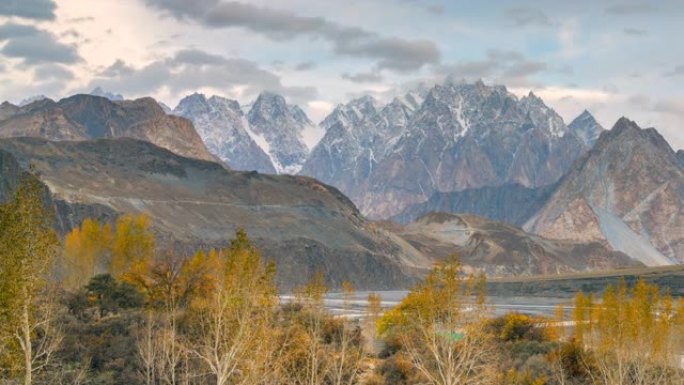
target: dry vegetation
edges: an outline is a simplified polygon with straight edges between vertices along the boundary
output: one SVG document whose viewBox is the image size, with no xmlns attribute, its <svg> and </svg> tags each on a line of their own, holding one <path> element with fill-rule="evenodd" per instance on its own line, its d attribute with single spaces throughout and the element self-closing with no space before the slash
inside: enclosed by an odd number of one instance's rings
<svg viewBox="0 0 684 385">
<path fill-rule="evenodd" d="M 328 289 L 321 275 L 313 276 L 308 284 L 295 290 L 294 300 L 282 304 L 274 280 L 276 266 L 264 260 L 244 231 L 238 231 L 228 247 L 218 250 L 200 250 L 189 256 L 158 249 L 147 216 L 122 216 L 112 225 L 89 220 L 66 236 L 62 244 L 53 231 L 40 186 L 27 177 L 13 199 L 0 206 L 0 384 L 245 384 L 351 385 L 356 384 L 473 384 L 541 385 L 592 384 L 609 385 L 684 384 L 679 360 L 684 348 L 684 304 L 644 281 L 631 288 L 624 283 L 607 289 L 601 298 L 578 293 L 572 319 L 563 319 L 561 308 L 556 319 L 539 319 L 518 313 L 495 318 L 486 309 L 484 276 L 465 275 L 457 259 L 451 258 L 438 265 L 396 308 L 383 311 L 380 296 L 371 293 L 366 317 L 360 320 L 332 316 L 323 305 Z M 350 307 L 355 289 L 344 283 L 344 307 Z"/>
</svg>

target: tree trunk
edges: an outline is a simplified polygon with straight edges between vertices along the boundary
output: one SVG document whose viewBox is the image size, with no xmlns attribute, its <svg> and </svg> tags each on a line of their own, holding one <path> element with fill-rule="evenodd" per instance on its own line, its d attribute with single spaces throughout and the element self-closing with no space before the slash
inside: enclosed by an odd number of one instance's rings
<svg viewBox="0 0 684 385">
<path fill-rule="evenodd" d="M 30 326 L 29 311 L 29 307 L 28 303 L 25 303 L 22 308 L 22 314 L 21 337 L 23 341 L 22 346 L 24 353 L 24 364 L 25 368 L 24 385 L 32 385 L 32 352 L 31 335 Z"/>
</svg>

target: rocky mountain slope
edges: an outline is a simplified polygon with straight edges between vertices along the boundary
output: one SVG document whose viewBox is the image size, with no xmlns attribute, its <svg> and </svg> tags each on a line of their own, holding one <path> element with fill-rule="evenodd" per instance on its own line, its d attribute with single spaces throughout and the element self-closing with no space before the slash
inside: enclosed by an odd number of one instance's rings
<svg viewBox="0 0 684 385">
<path fill-rule="evenodd" d="M 592 242 L 604 242 L 642 262 L 647 265 L 661 265 L 684 262 L 684 171 L 675 153 L 661 135 L 654 129 L 641 129 L 634 122 L 622 117 L 611 130 L 602 134 L 591 151 L 578 161 L 563 179 L 551 197 L 534 217 L 525 225 L 525 229 L 547 237 Z"/>
<path fill-rule="evenodd" d="M 112 212 L 145 212 L 150 216 L 161 240 L 197 247 L 222 245 L 231 238 L 238 227 L 244 227 L 266 257 L 274 259 L 278 264 L 278 280 L 283 291 L 304 282 L 316 271 L 323 271 L 332 287 L 338 287 L 344 279 L 361 289 L 373 289 L 410 287 L 429 264 L 422 255 L 401 239 L 365 220 L 351 202 L 336 189 L 306 177 L 264 175 L 253 172 L 230 171 L 216 163 L 183 157 L 144 141 L 125 138 L 75 142 L 69 141 L 52 142 L 36 138 L 0 139 L 0 150 L 11 154 L 24 169 L 30 162 L 34 164 L 54 198 L 91 213 Z"/>
<path fill-rule="evenodd" d="M 275 174 L 276 170 L 269 156 L 261 148 L 250 135 L 251 130 L 248 122 L 238 102 L 217 96 L 207 97 L 201 94 L 192 94 L 182 99 L 172 113 L 191 120 L 208 149 L 235 170 L 244 170 L 248 171 L 255 170 L 262 173 Z"/>
<path fill-rule="evenodd" d="M 185 156 L 208 160 L 216 159 L 208 150 L 195 130 L 191 122 L 184 118 L 165 114 L 157 102 L 151 98 L 113 102 L 103 97 L 79 94 L 55 102 L 47 98 L 16 109 L 3 103 L 0 124 L 0 137 L 11 137 L 26 136 L 37 137 L 53 140 L 85 140 L 99 138 L 110 138 L 127 137 L 145 140 Z"/>
<path fill-rule="evenodd" d="M 247 116 L 248 122 L 257 142 L 270 157 L 273 165 L 278 173 L 296 174 L 301 168 L 310 152 L 304 139 L 305 132 L 315 130 L 315 126 L 298 106 L 288 105 L 283 96 L 268 92 L 262 92 L 251 106 Z"/>
<path fill-rule="evenodd" d="M 497 186 L 489 186 L 453 192 L 438 192 L 432 195 L 427 201 L 409 206 L 391 219 L 399 223 L 407 224 L 424 215 L 431 212 L 460 213 L 472 214 L 485 217 L 491 220 L 504 222 L 520 226 L 524 225 L 544 204 L 556 187 L 556 184 L 535 188 L 528 188 L 518 184 Z"/>
<path fill-rule="evenodd" d="M 422 252 L 438 260 L 454 253 L 458 255 L 467 270 L 482 269 L 490 276 L 512 276 L 546 274 L 558 274 L 583 271 L 603 270 L 629 266 L 642 265 L 620 252 L 611 251 L 599 242 L 585 243 L 552 240 L 524 232 L 521 228 L 472 215 L 437 213 L 430 213 L 405 226 L 392 226 L 393 230 Z"/>
<path fill-rule="evenodd" d="M 557 181 L 577 158 L 587 151 L 588 147 L 576 131 L 567 127 L 558 115 L 533 94 L 519 99 L 501 86 L 487 86 L 481 82 L 470 84 L 447 82 L 421 94 L 409 94 L 381 108 L 368 99 L 361 99 L 337 108 L 322 124 L 327 127 L 326 135 L 316 147 L 302 169 L 302 173 L 335 185 L 354 200 L 364 213 L 375 218 L 385 218 L 398 214 L 408 205 L 427 201 L 435 192 L 449 192 L 481 187 L 517 184 L 530 188 L 548 185 Z"/>
<path fill-rule="evenodd" d="M 593 146 L 600 135 L 605 129 L 600 125 L 589 111 L 585 110 L 568 125 L 569 130 L 574 131 L 577 136 L 589 147 Z"/>
</svg>

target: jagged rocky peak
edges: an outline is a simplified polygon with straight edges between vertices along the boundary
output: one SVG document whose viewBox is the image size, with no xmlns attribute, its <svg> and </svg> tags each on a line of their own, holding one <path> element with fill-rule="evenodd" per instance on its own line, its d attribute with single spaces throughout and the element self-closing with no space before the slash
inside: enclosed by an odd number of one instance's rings
<svg viewBox="0 0 684 385">
<path fill-rule="evenodd" d="M 174 110 L 174 113 L 178 115 L 183 116 L 188 113 L 195 112 L 208 111 L 210 108 L 208 101 L 205 95 L 200 93 L 195 92 L 182 98 Z"/>
<path fill-rule="evenodd" d="M 183 98 L 174 110 L 174 114 L 184 117 L 192 121 L 205 144 L 211 152 L 229 165 L 232 169 L 249 171 L 254 170 L 264 173 L 277 173 L 272 162 L 262 146 L 267 147 L 264 139 L 252 133 L 244 113 L 237 101 L 215 95 L 207 98 L 204 94 L 194 93 Z"/>
<path fill-rule="evenodd" d="M 259 138 L 262 143 L 262 147 L 269 155 L 278 173 L 294 174 L 300 171 L 309 153 L 309 148 L 305 142 L 303 134 L 314 129 L 313 124 L 301 109 L 288 105 L 284 97 L 271 92 L 265 91 L 258 96 L 247 115 L 250 128 Z"/>
<path fill-rule="evenodd" d="M 589 111 L 585 109 L 582 113 L 573 120 L 567 127 L 572 131 L 588 146 L 593 146 L 600 135 L 605 129 L 600 125 Z"/>
<path fill-rule="evenodd" d="M 24 99 L 19 102 L 18 107 L 23 107 L 33 103 L 36 102 L 44 100 L 53 100 L 42 94 L 38 95 L 35 95 Z"/>
<path fill-rule="evenodd" d="M 605 242 L 613 247 L 648 265 L 660 265 L 684 261 L 684 171 L 676 154 L 662 136 L 653 128 L 641 129 L 635 122 L 622 117 L 610 130 L 601 135 L 592 149 L 572 167 L 551 197 L 539 211 L 526 225 L 527 229 L 552 238 L 565 238 L 584 241 L 588 240 Z"/>
<path fill-rule="evenodd" d="M 363 213 L 375 218 L 385 218 L 397 214 L 409 205 L 426 201 L 436 192 L 450 192 L 479 187 L 518 184 L 530 188 L 554 184 L 588 147 L 574 135 L 566 135 L 569 131 L 562 118 L 533 93 L 520 99 L 503 86 L 486 84 L 481 80 L 474 83 L 447 81 L 427 89 L 423 87 L 398 98 L 359 121 L 349 118 L 357 115 L 342 113 L 349 110 L 351 102 L 336 109 L 324 122 L 327 128 L 326 136 L 312 153 L 304 168 L 304 173 L 336 186 L 353 199 Z"/>
<path fill-rule="evenodd" d="M 402 96 L 399 96 L 394 99 L 406 107 L 410 112 L 414 112 L 416 110 L 421 106 L 425 96 L 421 96 L 418 92 L 410 92 Z"/>
<path fill-rule="evenodd" d="M 680 165 L 683 167 L 684 167 L 684 150 L 681 150 L 681 149 L 676 152 L 676 156 L 678 160 Z"/>
<path fill-rule="evenodd" d="M 535 126 L 543 129 L 552 135 L 560 137 L 564 136 L 568 130 L 568 128 L 561 117 L 551 108 L 546 105 L 543 100 L 531 91 L 530 91 L 528 95 L 520 99 L 520 103 L 523 109 L 527 112 L 527 116 Z"/>
<path fill-rule="evenodd" d="M 112 101 L 119 101 L 124 100 L 124 97 L 120 94 L 113 93 L 105 90 L 103 89 L 99 86 L 98 86 L 91 91 L 90 91 L 89 95 L 104 97 Z"/>
<path fill-rule="evenodd" d="M 15 115 L 20 109 L 20 107 L 13 104 L 7 101 L 4 101 L 0 106 L 0 120 L 3 120 Z"/>
<path fill-rule="evenodd" d="M 280 95 L 267 91 L 260 93 L 255 101 L 252 105 L 250 112 L 249 111 L 250 120 L 254 120 L 263 119 L 269 121 L 280 119 L 284 119 L 293 118 L 292 113 L 288 106 L 284 97 Z"/>
<path fill-rule="evenodd" d="M 289 109 L 292 115 L 296 121 L 303 125 L 314 125 L 314 123 L 310 120 L 306 114 L 299 106 L 295 105 L 291 105 L 290 104 Z"/>
<path fill-rule="evenodd" d="M 165 115 L 164 111 L 160 104 L 153 98 L 148 96 L 132 100 L 124 100 L 116 101 L 115 103 L 126 108 L 135 109 L 144 113 L 156 116 Z"/>
<path fill-rule="evenodd" d="M 377 113 L 377 111 L 380 107 L 380 103 L 376 99 L 369 95 L 367 95 L 352 100 L 345 104 L 340 104 L 321 122 L 321 126 L 327 129 L 338 123 L 344 126 L 355 126 L 360 125 L 363 120 Z"/>
</svg>

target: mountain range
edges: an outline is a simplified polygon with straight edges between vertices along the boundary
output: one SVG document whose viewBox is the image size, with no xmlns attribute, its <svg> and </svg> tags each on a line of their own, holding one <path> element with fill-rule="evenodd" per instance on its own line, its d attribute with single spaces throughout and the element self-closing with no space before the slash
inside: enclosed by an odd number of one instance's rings
<svg viewBox="0 0 684 385">
<path fill-rule="evenodd" d="M 570 127 L 565 125 L 561 117 L 533 93 L 519 99 L 502 86 L 487 86 L 481 82 L 471 84 L 447 82 L 419 94 L 410 93 L 382 107 L 370 98 L 362 98 L 338 107 L 322 122 L 327 134 L 313 150 L 301 173 L 335 185 L 356 202 L 363 213 L 373 218 L 386 218 L 399 214 L 409 205 L 428 201 L 432 195 L 475 188 L 516 184 L 529 188 L 545 186 L 557 182 L 576 159 L 590 148 L 591 140 L 601 128 L 582 122 Z"/>
<path fill-rule="evenodd" d="M 337 106 L 318 126 L 311 122 L 302 109 L 276 94 L 265 91 L 247 106 L 221 96 L 187 95 L 173 110 L 150 98 L 123 100 L 101 89 L 91 95 L 76 95 L 57 101 L 42 99 L 20 106 L 4 102 L 0 111 L 0 155 L 2 174 L 10 173 L 2 164 L 36 165 L 57 206 L 60 227 L 66 231 L 88 215 L 110 220 L 123 212 L 149 212 L 161 239 L 190 247 L 207 247 L 222 244 L 237 227 L 245 227 L 265 252 L 280 262 L 280 286 L 290 288 L 317 270 L 323 271 L 330 282 L 352 281 L 361 288 L 399 288 L 413 282 L 441 258 L 455 251 L 469 267 L 497 275 L 551 274 L 641 265 L 684 263 L 684 151 L 675 152 L 654 129 L 642 129 L 624 117 L 607 131 L 586 110 L 569 124 L 532 92 L 520 99 L 502 86 L 447 81 L 432 87 L 420 87 L 385 104 L 367 95 Z"/>
<path fill-rule="evenodd" d="M 250 171 L 254 170 L 265 173 L 296 174 L 301 168 L 309 154 L 309 146 L 304 137 L 315 137 L 317 129 L 304 112 L 297 105 L 288 105 L 283 96 L 268 92 L 262 92 L 250 106 L 246 106 L 246 113 L 237 101 L 217 96 L 206 97 L 200 94 L 190 95 L 182 99 L 172 113 L 187 118 L 192 121 L 205 142 L 212 152 L 234 169 Z"/>
</svg>

